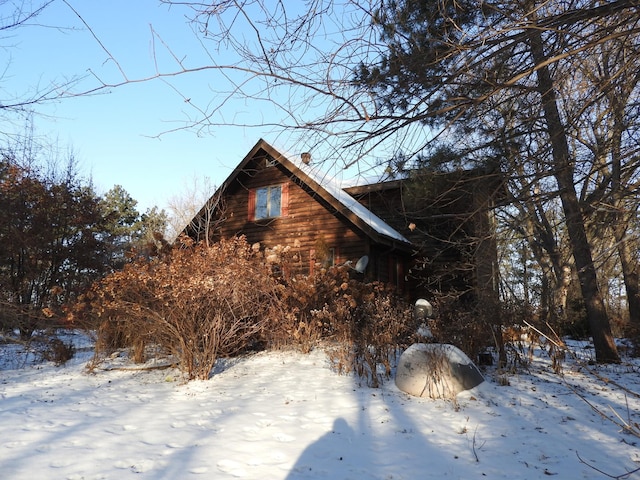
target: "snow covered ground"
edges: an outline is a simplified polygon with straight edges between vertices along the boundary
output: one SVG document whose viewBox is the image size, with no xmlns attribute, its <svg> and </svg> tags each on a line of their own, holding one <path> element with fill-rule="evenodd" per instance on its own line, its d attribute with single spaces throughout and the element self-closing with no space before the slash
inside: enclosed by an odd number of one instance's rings
<svg viewBox="0 0 640 480">
<path fill-rule="evenodd" d="M 91 352 L 81 352 L 64 367 L 47 364 L 21 367 L 16 349 L 0 345 L 0 479 L 185 479 L 189 478 L 300 479 L 534 479 L 552 476 L 563 479 L 595 479 L 621 475 L 640 467 L 639 439 L 594 410 L 636 428 L 640 420 L 640 399 L 611 382 L 640 393 L 640 362 L 629 360 L 618 366 L 597 367 L 598 373 L 610 381 L 602 382 L 567 360 L 563 378 L 551 372 L 549 359 L 543 354 L 536 355 L 530 369 L 499 378 L 492 369 L 485 372 L 487 381 L 472 391 L 461 393 L 455 402 L 413 398 L 397 390 L 392 380 L 379 389 L 363 388 L 353 376 L 341 376 L 332 371 L 322 350 L 306 355 L 290 352 L 261 353 L 219 363 L 216 374 L 208 381 L 183 382 L 179 373 L 172 370 L 96 370 L 90 374 L 84 369 Z M 639 471 L 627 478 L 640 478 Z"/>
</svg>

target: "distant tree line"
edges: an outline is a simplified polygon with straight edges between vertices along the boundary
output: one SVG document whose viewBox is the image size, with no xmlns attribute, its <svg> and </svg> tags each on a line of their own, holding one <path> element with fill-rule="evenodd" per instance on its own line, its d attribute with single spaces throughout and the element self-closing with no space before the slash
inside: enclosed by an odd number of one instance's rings
<svg viewBox="0 0 640 480">
<path fill-rule="evenodd" d="M 136 201 L 120 186 L 116 186 L 102 196 L 98 194 L 90 181 L 79 176 L 76 160 L 71 154 L 64 162 L 44 161 L 28 147 L 22 149 L 7 147 L 0 150 L 0 330 L 18 330 L 23 338 L 28 339 L 35 329 L 59 325 L 62 320 L 62 308 L 73 300 L 95 280 L 123 266 L 128 252 L 144 253 L 146 243 L 152 240 L 153 231 L 163 233 L 166 225 L 166 214 L 154 208 L 141 215 L 136 209 Z"/>
</svg>

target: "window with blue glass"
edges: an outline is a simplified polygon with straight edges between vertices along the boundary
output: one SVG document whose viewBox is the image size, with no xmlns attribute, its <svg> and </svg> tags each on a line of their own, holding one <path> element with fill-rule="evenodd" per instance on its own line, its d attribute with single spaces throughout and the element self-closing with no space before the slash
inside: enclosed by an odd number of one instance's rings
<svg viewBox="0 0 640 480">
<path fill-rule="evenodd" d="M 269 186 L 256 189 L 255 194 L 255 219 L 262 219 L 279 217 L 281 216 L 282 194 L 282 190 L 280 185 L 275 186 Z"/>
</svg>

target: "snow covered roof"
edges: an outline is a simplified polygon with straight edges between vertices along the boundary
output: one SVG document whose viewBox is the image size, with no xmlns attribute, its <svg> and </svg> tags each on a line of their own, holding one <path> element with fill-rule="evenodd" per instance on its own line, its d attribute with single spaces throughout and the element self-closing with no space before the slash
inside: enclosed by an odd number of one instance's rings
<svg viewBox="0 0 640 480">
<path fill-rule="evenodd" d="M 360 203 L 343 189 L 352 185 L 330 176 L 314 165 L 306 164 L 297 156 L 285 154 L 285 150 L 275 148 L 264 140 L 260 139 L 223 183 L 221 189 L 225 188 L 233 182 L 246 166 L 252 160 L 262 151 L 278 162 L 303 183 L 307 185 L 320 197 L 326 201 L 341 214 L 367 235 L 375 237 L 376 241 L 391 242 L 402 248 L 407 249 L 411 247 L 411 242 L 400 233 Z"/>
<path fill-rule="evenodd" d="M 293 156 L 281 154 L 292 164 L 316 183 L 323 188 L 332 196 L 347 210 L 351 212 L 377 233 L 398 241 L 409 244 L 412 243 L 400 233 L 389 225 L 383 220 L 356 200 L 343 189 L 353 185 L 335 177 L 330 177 L 316 166 L 302 162 L 297 156 Z"/>
</svg>

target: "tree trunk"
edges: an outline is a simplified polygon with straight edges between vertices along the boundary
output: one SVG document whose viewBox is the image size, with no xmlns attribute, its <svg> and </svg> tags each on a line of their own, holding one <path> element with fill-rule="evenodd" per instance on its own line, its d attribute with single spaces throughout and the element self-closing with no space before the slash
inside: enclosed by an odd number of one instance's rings
<svg viewBox="0 0 640 480">
<path fill-rule="evenodd" d="M 531 54 L 536 65 L 542 65 L 537 70 L 538 88 L 541 95 L 544 115 L 549 133 L 554 169 L 554 176 L 557 182 L 566 222 L 572 253 L 576 266 L 587 317 L 593 339 L 597 362 L 619 362 L 619 357 L 612 333 L 608 316 L 598 286 L 596 272 L 592 257 L 591 248 L 587 238 L 581 209 L 573 179 L 573 165 L 571 161 L 566 133 L 559 113 L 553 81 L 547 67 L 544 63 L 546 59 L 540 30 L 531 29 L 530 38 Z"/>
<path fill-rule="evenodd" d="M 632 252 L 629 243 L 625 237 L 627 224 L 623 222 L 614 226 L 614 233 L 617 244 L 617 248 L 622 270 L 627 298 L 629 317 L 630 322 L 633 327 L 640 330 L 640 283 L 638 269 L 638 264 L 634 261 Z"/>
<path fill-rule="evenodd" d="M 627 296 L 627 303 L 630 323 L 635 329 L 640 330 L 640 298 L 639 267 L 634 255 L 627 233 L 633 214 L 634 207 L 625 206 L 622 181 L 622 166 L 623 160 L 622 147 L 622 138 L 625 127 L 624 108 L 620 98 L 627 98 L 623 95 L 612 95 L 610 100 L 612 107 L 613 119 L 609 128 L 611 132 L 612 182 L 612 202 L 614 209 L 614 219 L 611 223 L 611 228 L 616 244 L 623 275 L 623 279 Z"/>
<path fill-rule="evenodd" d="M 556 287 L 554 293 L 554 306 L 556 313 L 562 320 L 566 320 L 567 316 L 567 301 L 572 274 L 571 269 L 568 265 L 561 266 L 561 271 L 556 278 Z"/>
</svg>

